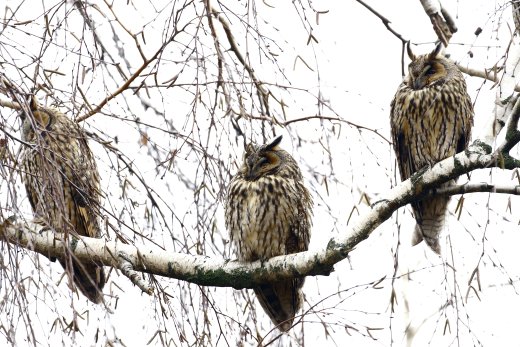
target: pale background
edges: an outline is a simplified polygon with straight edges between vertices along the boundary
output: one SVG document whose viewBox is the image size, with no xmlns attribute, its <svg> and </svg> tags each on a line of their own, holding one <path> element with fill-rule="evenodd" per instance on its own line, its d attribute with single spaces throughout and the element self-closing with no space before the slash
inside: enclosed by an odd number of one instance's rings
<svg viewBox="0 0 520 347">
<path fill-rule="evenodd" d="M 299 162 L 315 203 L 311 248 L 324 247 L 332 235 L 346 232 L 348 225 L 369 208 L 363 194 L 373 203 L 396 183 L 395 160 L 389 139 L 389 104 L 402 77 L 401 42 L 386 29 L 379 19 L 355 1 L 312 1 L 313 10 L 329 12 L 317 16 L 307 3 L 300 5 L 289 1 L 245 2 L 220 2 L 238 45 L 257 75 L 278 100 L 284 100 L 287 120 L 313 116 L 337 117 L 368 129 L 334 121 L 314 119 L 292 123 L 285 128 L 257 119 L 239 121 L 248 138 L 260 142 L 283 133 L 283 145 Z M 520 266 L 517 197 L 479 193 L 467 195 L 459 220 L 454 213 L 459 197 L 453 198 L 442 241 L 443 257 L 438 257 L 423 245 L 412 248 L 409 243 L 414 225 L 410 209 L 404 207 L 352 251 L 348 259 L 337 264 L 332 276 L 307 278 L 304 322 L 274 345 L 379 346 L 519 345 L 517 333 L 520 305 L 519 286 Z M 181 21 L 194 21 L 164 52 L 157 75 L 159 85 L 178 75 L 175 87 L 140 90 L 141 100 L 128 90 L 84 123 L 85 128 L 112 142 L 129 157 L 155 195 L 163 214 L 153 209 L 141 182 L 98 143 L 91 144 L 99 163 L 106 198 L 104 207 L 134 230 L 118 224 L 114 216 L 106 216 L 120 232 L 137 245 L 151 243 L 133 232 L 140 232 L 164 248 L 176 252 L 232 258 L 221 207 L 226 185 L 241 159 L 243 146 L 221 105 L 212 115 L 209 110 L 215 101 L 216 59 L 212 38 L 200 3 L 159 1 L 114 4 L 114 12 L 131 33 L 143 32 L 139 39 L 146 56 L 151 57 L 171 31 L 170 14 L 187 4 Z M 118 346 L 257 345 L 257 335 L 267 335 L 273 326 L 258 305 L 255 317 L 244 292 L 226 288 L 204 288 L 157 276 L 159 287 L 153 297 L 142 294 L 127 279 L 113 271 L 105 290 L 106 307 L 94 305 L 70 293 L 59 265 L 26 251 L 15 252 L 17 265 L 13 266 L 12 251 L 4 244 L 0 313 L 0 344 L 27 345 L 39 345 Z M 34 74 L 37 60 L 43 69 L 57 70 L 63 75 L 51 75 L 53 98 L 37 93 L 40 103 L 51 105 L 55 99 L 62 101 L 61 110 L 72 109 L 72 98 L 81 105 L 80 88 L 94 105 L 123 83 L 107 54 L 104 66 L 90 56 L 101 57 L 89 30 L 70 2 L 8 0 L 0 33 L 0 71 L 27 91 L 34 86 L 23 74 Z M 459 27 L 447 50 L 453 60 L 482 70 L 501 62 L 512 37 L 513 27 L 510 4 L 506 1 L 462 0 L 444 2 Z M 430 23 L 418 0 L 389 1 L 373 0 L 366 3 L 390 20 L 392 28 L 414 44 L 415 54 L 430 52 L 436 39 Z M 104 2 L 94 1 L 87 7 L 101 41 L 128 76 L 143 63 L 133 41 L 119 26 Z M 493 114 L 496 90 L 491 82 L 466 76 L 468 91 L 475 105 L 474 140 Z M 0 183 L 1 215 L 21 214 L 32 217 L 19 177 L 14 184 Z M 246 73 L 230 72 L 235 82 L 239 82 L 246 113 L 259 117 L 258 104 Z M 471 173 L 471 181 L 516 185 L 518 181 L 511 171 L 483 170 Z M 19 124 L 14 111 L 0 108 L 3 129 L 18 137 Z M 64 327 L 77 311 L 80 331 L 73 334 Z M 271 98 L 271 113 L 283 121 L 281 106 Z M 56 32 L 51 41 L 46 33 L 44 11 Z M 214 20 L 222 46 L 229 49 L 222 27 Z M 201 145 L 213 158 L 205 173 Z M 24 282 L 24 291 L 15 292 L 8 283 Z M 252 333 L 240 329 L 236 321 L 244 323 Z M 177 151 L 174 161 L 167 165 L 172 151 Z M 480 283 L 471 275 L 478 267 Z M 197 31 L 198 15 L 205 29 Z M 316 41 L 308 40 L 311 25 Z M 19 145 L 11 141 L 12 150 L 16 155 Z M 484 31 L 477 37 L 474 33 L 479 26 Z M 143 106 L 142 99 L 157 110 Z M 118 35 L 119 45 L 114 44 L 114 33 Z M 236 95 L 231 104 L 238 109 Z M 210 121 L 217 123 L 208 133 Z M 192 103 L 197 91 L 199 103 Z M 264 344 L 277 335 L 270 334 Z"/>
</svg>

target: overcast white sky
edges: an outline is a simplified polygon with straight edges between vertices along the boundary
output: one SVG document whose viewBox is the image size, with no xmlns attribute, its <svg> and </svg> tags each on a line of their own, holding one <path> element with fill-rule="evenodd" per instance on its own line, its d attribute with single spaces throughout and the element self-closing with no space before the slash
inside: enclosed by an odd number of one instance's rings
<svg viewBox="0 0 520 347">
<path fill-rule="evenodd" d="M 468 194 L 459 221 L 453 214 L 459 196 L 454 199 L 443 242 L 444 254 L 440 259 L 422 245 L 412 248 L 409 241 L 414 226 L 409 208 L 401 210 L 359 245 L 331 276 L 307 279 L 305 310 L 316 303 L 319 314 L 308 314 L 304 328 L 306 346 L 352 346 L 425 345 L 519 345 L 516 330 L 520 309 L 519 284 L 520 266 L 517 198 L 511 198 L 511 210 L 507 210 L 508 197 L 485 194 Z M 401 79 L 401 42 L 384 27 L 380 20 L 355 1 L 313 1 L 314 10 L 327 12 L 319 16 L 319 25 L 311 9 L 297 12 L 291 1 L 248 2 L 257 9 L 258 19 L 249 18 L 251 27 L 274 41 L 268 45 L 278 64 L 267 61 L 255 45 L 253 30 L 248 33 L 236 17 L 227 16 L 236 39 L 261 80 L 294 87 L 290 92 L 272 87 L 275 95 L 284 99 L 288 119 L 317 115 L 336 116 L 376 131 L 383 136 L 348 126 L 314 120 L 276 129 L 284 138 L 282 144 L 298 161 L 315 200 L 314 226 L 311 248 L 324 247 L 331 236 L 344 231 L 369 207 L 360 199 L 364 192 L 374 201 L 394 185 L 395 169 L 389 138 L 389 104 Z M 201 332 L 189 328 L 206 313 L 198 306 L 202 292 L 197 286 L 180 284 L 174 279 L 159 279 L 170 298 L 160 302 L 139 292 L 127 279 L 114 273 L 106 290 L 119 298 L 106 298 L 111 311 L 89 304 L 82 298 L 73 302 L 77 312 L 90 311 L 81 321 L 81 334 L 62 336 L 59 329 L 51 328 L 58 314 L 68 322 L 72 317 L 70 295 L 64 280 L 48 291 L 31 287 L 32 324 L 41 345 L 102 345 L 107 341 L 102 337 L 95 342 L 97 330 L 125 346 L 162 345 L 155 331 L 165 331 L 165 339 L 180 347 L 182 332 L 190 343 Z M 193 188 L 177 176 L 200 177 L 199 159 L 184 143 L 184 139 L 141 126 L 163 152 L 180 149 L 172 172 L 156 167 L 150 147 L 139 145 L 136 125 L 100 114 L 86 121 L 86 128 L 119 140 L 117 145 L 131 155 L 146 180 L 174 211 L 152 228 L 142 215 L 149 201 L 135 176 L 124 174 L 136 189 L 128 189 L 128 196 L 138 204 L 125 210 L 117 175 L 109 170 L 112 163 L 99 144 L 92 144 L 102 173 L 108 211 L 118 211 L 129 224 L 171 251 L 185 251 L 171 237 L 197 240 L 199 210 L 195 207 Z M 504 1 L 478 0 L 443 1 L 459 27 L 447 51 L 453 59 L 476 68 L 490 67 L 501 59 L 511 38 L 511 6 Z M 54 1 L 25 2 L 18 11 L 15 20 L 34 22 L 0 29 L 0 62 L 5 61 L 2 72 L 25 87 L 32 87 L 13 66 L 29 66 L 41 50 L 45 19 L 41 16 L 42 6 L 50 10 Z M 88 37 L 77 13 L 63 23 L 42 60 L 42 66 L 65 74 L 52 76 L 53 88 L 65 103 L 69 102 L 82 66 L 88 66 L 88 52 L 74 38 Z M 390 26 L 415 45 L 416 53 L 430 52 L 436 39 L 430 23 L 418 0 L 365 0 L 368 4 L 392 22 Z M 146 56 L 151 57 L 162 41 L 171 5 L 168 0 L 117 4 L 116 11 L 129 31 L 139 32 L 145 24 L 146 45 L 141 41 Z M 204 293 L 214 300 L 221 316 L 208 309 L 213 331 L 212 342 L 217 345 L 238 345 L 241 336 L 233 322 L 250 318 L 242 294 L 232 289 L 210 288 Z M 209 117 L 200 106 L 196 115 L 199 128 L 196 137 L 210 144 L 210 152 L 232 168 L 243 152 L 230 123 L 219 114 L 218 135 L 206 136 Z M 149 99 L 182 134 L 191 130 L 185 116 L 191 112 L 192 90 L 176 88 L 160 92 L 152 91 Z M 468 90 L 476 106 L 474 138 L 493 114 L 496 90 L 479 78 L 467 77 Z M 164 129 L 165 121 L 128 92 L 107 105 L 104 113 L 127 117 L 129 110 L 148 123 Z M 134 71 L 142 62 L 131 41 L 120 47 L 122 55 L 117 52 L 107 20 L 91 7 L 91 14 L 101 39 L 125 69 L 125 58 Z M 86 71 L 81 86 L 93 105 L 118 86 L 103 68 Z M 194 82 L 195 70 L 178 62 L 187 54 L 172 44 L 161 70 L 160 84 L 179 73 L 179 82 Z M 17 344 L 24 346 L 26 320 L 19 319 L 14 302 L 0 312 L 0 323 L 7 327 L 14 323 Z M 471 180 L 517 185 L 510 172 L 493 171 L 473 172 Z M 39 258 L 47 271 L 39 281 L 58 283 L 62 268 Z M 227 237 L 220 205 L 211 207 L 211 219 L 224 241 Z M 271 327 L 269 321 L 258 306 L 258 329 L 266 335 Z M 27 256 L 21 264 L 24 276 L 40 276 Z M 0 113 L 15 133 L 18 124 L 12 111 L 0 109 Z M 478 265 L 481 289 L 471 280 L 477 291 L 468 290 L 468 281 Z M 214 245 L 206 246 L 207 254 L 217 256 L 223 247 L 220 235 Z M 21 212 L 30 215 L 23 188 L 18 184 Z M 316 43 L 309 44 L 304 18 L 311 22 Z M 261 140 L 259 123 L 252 123 L 247 135 Z M 199 49 L 210 53 L 211 37 L 199 31 L 200 40 L 208 45 Z M 49 19 L 54 23 L 73 7 L 69 3 Z M 239 13 L 246 13 L 243 2 L 225 1 Z M 407 341 L 404 331 L 408 325 L 417 331 L 414 341 Z M 12 199 L 3 183 L 0 187 L 0 202 Z M 328 107 L 318 108 L 312 95 L 320 95 Z M 397 294 L 395 312 L 391 312 L 390 300 L 392 289 Z M 13 12 L 21 1 L 7 0 L 7 5 Z M 112 18 L 104 3 L 94 1 L 98 8 Z M 398 270 L 394 273 L 396 247 L 399 243 Z M 284 337 L 279 344 L 297 343 L 292 338 Z M 218 29 L 220 39 L 227 48 L 224 32 Z M 410 271 L 410 278 L 391 278 Z M 190 47 L 187 34 L 178 38 Z M 0 345 L 9 343 L 2 331 Z M 167 306 L 165 316 L 160 315 L 161 304 Z M 474 33 L 478 26 L 484 30 L 477 38 Z M 207 64 L 213 67 L 215 56 L 211 55 Z M 183 16 L 196 17 L 190 9 Z M 227 332 L 219 340 L 219 328 Z M 386 278 L 374 288 L 371 283 Z M 201 98 L 212 97 L 212 93 L 203 93 Z M 246 345 L 254 344 L 249 336 Z"/>
</svg>

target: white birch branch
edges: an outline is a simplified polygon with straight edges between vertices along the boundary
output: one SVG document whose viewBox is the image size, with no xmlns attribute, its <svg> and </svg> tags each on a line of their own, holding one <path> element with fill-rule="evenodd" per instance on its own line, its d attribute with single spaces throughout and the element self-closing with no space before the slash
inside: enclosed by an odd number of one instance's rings
<svg viewBox="0 0 520 347">
<path fill-rule="evenodd" d="M 488 120 L 488 124 L 484 128 L 484 132 L 480 136 L 486 143 L 490 144 L 495 138 L 505 124 L 510 112 L 509 108 L 513 103 L 509 102 L 514 95 L 516 87 L 516 77 L 520 72 L 520 68 L 519 64 L 520 60 L 520 44 L 517 37 L 512 39 L 505 55 L 506 57 L 502 74 L 499 79 L 496 75 L 498 86 L 495 101 L 494 117 L 492 117 Z"/>
<path fill-rule="evenodd" d="M 444 8 L 439 0 L 420 0 L 422 6 L 429 17 L 431 21 L 433 28 L 436 33 L 439 40 L 447 47 L 452 35 L 458 30 L 452 17 L 445 8 Z"/>
<path fill-rule="evenodd" d="M 460 71 L 468 75 L 473 77 L 477 77 L 491 81 L 496 83 L 498 80 L 497 73 L 495 69 L 487 69 L 481 70 L 468 67 L 457 62 L 455 62 Z M 520 85 L 516 84 L 513 91 L 520 92 Z"/>
<path fill-rule="evenodd" d="M 509 185 L 503 185 L 491 184 L 483 182 L 481 183 L 472 183 L 457 185 L 436 189 L 436 188 L 429 191 L 428 196 L 439 195 L 444 195 L 448 196 L 482 192 L 502 194 L 520 195 L 520 185 L 513 186 Z"/>
<path fill-rule="evenodd" d="M 435 165 L 429 170 L 417 173 L 388 192 L 385 197 L 374 205 L 371 210 L 362 217 L 340 237 L 332 238 L 325 249 L 275 257 L 265 262 L 244 263 L 202 256 L 175 253 L 164 251 L 155 247 L 130 245 L 119 242 L 83 237 L 79 239 L 72 238 L 67 242 L 57 238 L 57 234 L 50 230 L 43 230 L 42 226 L 33 223 L 21 222 L 5 222 L 0 228 L 0 235 L 9 242 L 45 255 L 54 257 L 62 255 L 65 246 L 81 261 L 94 261 L 108 266 L 119 267 L 120 262 L 115 255 L 124 252 L 135 270 L 178 279 L 201 285 L 233 287 L 238 289 L 249 288 L 261 283 L 295 277 L 314 275 L 328 275 L 333 269 L 334 264 L 346 258 L 349 252 L 358 244 L 369 236 L 371 232 L 392 215 L 397 209 L 426 194 L 428 190 L 448 180 L 475 169 L 496 166 L 498 153 L 489 154 L 489 146 L 478 142 L 466 150 Z"/>
<path fill-rule="evenodd" d="M 488 80 L 492 82 L 498 82 L 497 69 L 493 68 L 481 70 L 468 67 L 458 62 L 453 62 L 456 64 L 460 71 L 468 75 L 473 77 L 477 77 Z"/>
<path fill-rule="evenodd" d="M 6 220 L 0 227 L 0 237 L 9 242 L 48 256 L 58 257 L 64 253 L 64 247 L 82 262 L 92 261 L 109 266 L 121 268 L 121 264 L 118 255 L 125 254 L 125 259 L 132 264 L 133 270 L 145 272 L 207 286 L 233 287 L 237 289 L 250 288 L 262 283 L 297 277 L 321 275 L 329 275 L 335 264 L 344 259 L 355 246 L 367 238 L 371 232 L 386 220 L 398 209 L 417 199 L 427 196 L 430 190 L 449 180 L 476 169 L 495 167 L 512 169 L 520 167 L 520 162 L 509 155 L 510 149 L 520 141 L 520 133 L 517 128 L 520 115 L 520 102 L 517 100 L 512 110 L 505 141 L 492 153 L 491 146 L 478 140 L 466 150 L 436 164 L 430 169 L 424 168 L 391 190 L 342 235 L 330 239 L 327 246 L 323 249 L 276 257 L 272 258 L 265 262 L 246 263 L 195 255 L 182 254 L 165 251 L 156 247 L 123 244 L 119 241 L 109 241 L 84 237 L 76 238 L 69 235 L 67 242 L 60 238 L 61 234 L 57 234 L 35 223 Z"/>
<path fill-rule="evenodd" d="M 485 143 L 493 146 L 496 136 L 504 127 L 518 96 L 518 95 L 511 94 L 514 92 L 520 92 L 520 86 L 510 77 L 514 76 L 505 77 L 509 84 L 508 89 L 511 93 L 504 96 L 502 87 L 499 87 L 497 93 L 495 103 L 495 111 L 492 118 L 491 116 L 479 136 Z M 473 69 L 456 62 L 456 64 L 460 71 L 470 76 L 482 78 L 498 84 L 501 80 L 504 86 L 508 83 L 504 83 L 503 76 L 499 76 L 496 68 L 481 70 Z M 518 72 L 514 72 L 515 75 Z"/>
</svg>

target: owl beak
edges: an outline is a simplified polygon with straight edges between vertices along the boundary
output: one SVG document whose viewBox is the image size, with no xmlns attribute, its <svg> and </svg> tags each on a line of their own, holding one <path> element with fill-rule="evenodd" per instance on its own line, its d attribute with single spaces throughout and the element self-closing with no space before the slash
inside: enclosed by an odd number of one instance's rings
<svg viewBox="0 0 520 347">
<path fill-rule="evenodd" d="M 258 176 L 258 171 L 254 161 L 252 158 L 248 158 L 247 162 L 246 163 L 247 167 L 245 171 L 244 178 L 249 181 L 251 181 L 255 180 Z"/>
<path fill-rule="evenodd" d="M 247 181 L 253 181 L 257 179 L 259 175 L 258 175 L 257 171 L 250 168 L 249 167 L 244 177 Z"/>
<path fill-rule="evenodd" d="M 424 77 L 419 77 L 413 81 L 413 86 L 411 87 L 415 90 L 418 90 L 423 88 L 426 86 L 427 82 Z"/>
</svg>

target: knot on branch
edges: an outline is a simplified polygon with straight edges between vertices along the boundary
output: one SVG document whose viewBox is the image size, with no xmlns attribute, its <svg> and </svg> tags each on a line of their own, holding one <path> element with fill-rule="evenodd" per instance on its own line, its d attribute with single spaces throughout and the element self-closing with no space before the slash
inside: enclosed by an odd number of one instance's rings
<svg viewBox="0 0 520 347">
<path fill-rule="evenodd" d="M 141 290 L 149 295 L 153 295 L 153 287 L 147 284 L 137 271 L 134 270 L 134 267 L 130 258 L 126 253 L 120 251 L 118 254 L 118 266 L 122 273 L 131 280 L 131 282 L 138 286 Z"/>
<path fill-rule="evenodd" d="M 472 146 L 468 147 L 466 154 L 468 155 L 471 151 L 470 148 L 472 147 L 476 147 L 481 150 L 478 150 L 478 153 L 480 153 L 488 155 L 492 153 L 492 147 L 488 144 L 478 139 L 477 139 L 473 142 Z"/>
</svg>

